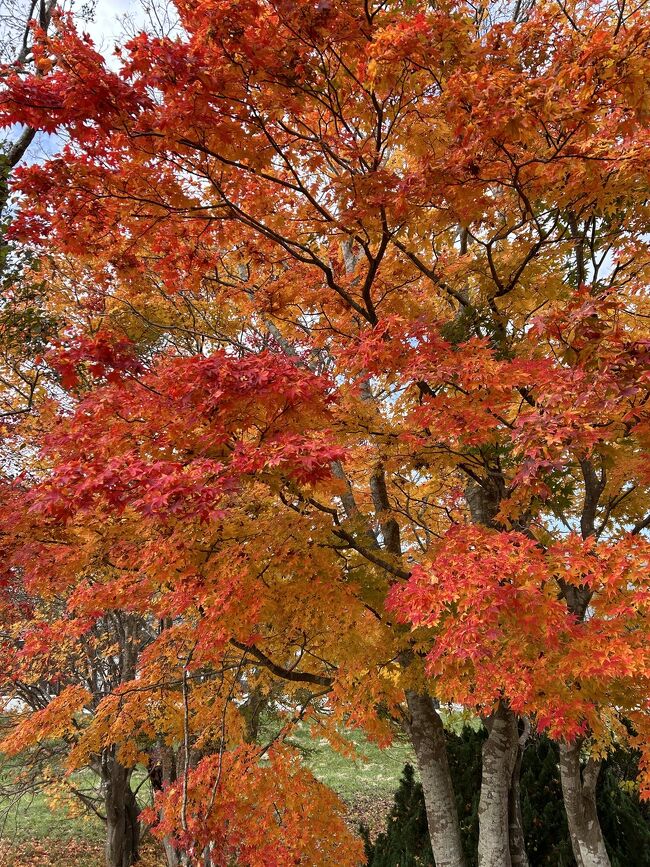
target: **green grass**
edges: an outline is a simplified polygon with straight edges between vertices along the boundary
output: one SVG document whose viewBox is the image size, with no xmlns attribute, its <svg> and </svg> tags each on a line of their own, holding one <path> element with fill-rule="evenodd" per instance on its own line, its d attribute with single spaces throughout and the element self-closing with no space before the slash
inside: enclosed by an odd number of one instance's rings
<svg viewBox="0 0 650 867">
<path fill-rule="evenodd" d="M 317 779 L 329 786 L 345 800 L 352 800 L 357 795 L 374 795 L 384 798 L 392 795 L 396 789 L 405 763 L 414 763 L 414 756 L 411 745 L 404 739 L 396 739 L 391 746 L 383 749 L 368 741 L 362 732 L 356 730 L 346 735 L 347 739 L 353 743 L 358 750 L 359 759 L 355 760 L 347 758 L 336 752 L 331 748 L 325 739 L 312 739 L 307 732 L 299 732 L 293 739 L 304 751 L 304 761 Z"/>
<path fill-rule="evenodd" d="M 42 795 L 37 795 L 32 798 L 22 799 L 18 805 L 11 810 L 4 823 L 0 836 L 20 842 L 31 840 L 53 839 L 65 841 L 74 840 L 101 841 L 103 836 L 103 825 L 95 816 L 70 817 L 66 810 L 61 808 L 52 810 L 46 797 Z"/>
<path fill-rule="evenodd" d="M 0 836 L 19 842 L 36 839 L 77 840 L 97 841 L 102 839 L 103 829 L 101 821 L 92 814 L 79 816 L 73 815 L 61 803 L 53 805 L 51 797 L 43 790 L 25 794 L 21 797 L 4 798 L 0 800 L 0 814 L 2 823 Z M 91 775 L 82 774 L 75 782 L 78 786 L 86 786 Z M 3 782 L 8 783 L 10 779 L 10 772 L 3 773 Z"/>
<path fill-rule="evenodd" d="M 34 790 L 21 796 L 0 797 L 0 838 L 7 838 L 18 843 L 31 840 L 84 841 L 90 843 L 103 842 L 104 828 L 102 821 L 90 811 L 81 811 L 81 806 L 75 797 L 71 795 L 68 805 L 63 798 L 55 798 L 47 791 Z M 90 771 L 81 771 L 71 776 L 70 784 L 76 788 L 87 793 L 97 788 L 97 776 Z M 13 759 L 11 763 L 4 763 L 0 771 L 0 785 L 5 791 L 13 784 L 20 786 L 16 781 L 20 772 L 20 765 Z M 145 774 L 141 771 L 134 774 L 136 784 L 142 780 Z M 145 792 L 147 787 L 143 786 L 141 791 Z"/>
<path fill-rule="evenodd" d="M 27 865 L 47 865 L 53 867 L 98 867 L 102 864 L 103 823 L 93 814 L 72 815 L 62 802 L 53 803 L 48 793 L 35 791 L 16 801 L 0 795 L 0 814 L 5 820 L 0 829 L 0 867 L 23 867 Z M 345 801 L 354 802 L 355 796 L 371 800 L 390 799 L 397 786 L 405 763 L 414 761 L 411 746 L 403 739 L 396 739 L 393 745 L 383 750 L 368 741 L 361 731 L 350 732 L 345 735 L 357 748 L 359 756 L 357 760 L 346 758 L 332 749 L 325 739 L 310 736 L 306 727 L 293 735 L 292 742 L 300 749 L 305 763 L 318 779 L 336 791 Z M 2 761 L 0 756 L 0 785 L 5 791 L 20 773 L 20 765 L 16 760 Z M 71 779 L 74 785 L 85 791 L 95 785 L 98 779 L 89 770 L 74 775 Z M 152 856 L 151 864 L 158 864 L 158 859 Z M 140 772 L 139 779 L 143 778 L 144 772 Z"/>
</svg>

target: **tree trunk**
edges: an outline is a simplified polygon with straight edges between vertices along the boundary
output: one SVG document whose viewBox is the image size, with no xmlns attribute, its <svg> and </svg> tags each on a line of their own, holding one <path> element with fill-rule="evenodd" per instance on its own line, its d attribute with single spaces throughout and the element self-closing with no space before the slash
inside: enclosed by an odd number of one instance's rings
<svg viewBox="0 0 650 867">
<path fill-rule="evenodd" d="M 140 833 L 138 817 L 139 812 L 135 796 L 130 786 L 130 781 L 132 770 L 125 767 L 115 760 L 112 754 L 102 760 L 102 773 L 104 785 L 104 799 L 107 824 L 106 834 L 105 858 L 107 867 L 132 867 L 139 859 L 139 839 Z"/>
<path fill-rule="evenodd" d="M 259 687 L 255 687 L 250 692 L 245 702 L 241 705 L 240 710 L 245 722 L 245 737 L 246 743 L 254 744 L 257 740 L 259 732 L 259 728 L 262 714 L 268 704 L 268 697 L 264 695 Z"/>
<path fill-rule="evenodd" d="M 186 854 L 178 851 L 171 840 L 168 837 L 162 840 L 163 849 L 164 849 L 167 867 L 186 867 L 189 863 L 188 858 Z"/>
<path fill-rule="evenodd" d="M 606 849 L 598 817 L 596 803 L 596 788 L 601 762 L 590 758 L 585 766 L 581 769 L 580 756 L 581 742 L 570 744 L 560 743 L 560 768 L 562 789 L 573 851 L 578 867 L 610 867 L 610 861 Z"/>
<path fill-rule="evenodd" d="M 523 720 L 524 731 L 518 739 L 517 750 L 512 775 L 509 797 L 509 838 L 512 867 L 530 867 L 525 847 L 525 843 L 521 805 L 520 776 L 525 745 L 530 731 L 530 726 L 527 720 Z"/>
<path fill-rule="evenodd" d="M 481 791 L 479 805 L 479 828 L 478 861 L 479 867 L 513 867 L 510 844 L 510 796 L 519 745 L 518 740 L 517 718 L 514 713 L 501 702 L 496 711 L 487 722 L 489 734 L 483 746 Z"/>
<path fill-rule="evenodd" d="M 159 741 L 158 750 L 150 757 L 149 766 L 149 775 L 154 792 L 163 791 L 165 787 L 177 782 L 177 764 L 174 750 Z M 173 839 L 168 836 L 161 840 L 165 855 L 167 867 L 184 867 L 187 863 L 187 857 L 177 849 Z"/>
<path fill-rule="evenodd" d="M 410 716 L 408 730 L 417 758 L 423 789 L 430 836 L 436 867 L 464 867 L 465 861 L 461 841 L 457 809 L 448 761 L 443 725 L 430 697 L 407 691 L 407 703 Z"/>
</svg>

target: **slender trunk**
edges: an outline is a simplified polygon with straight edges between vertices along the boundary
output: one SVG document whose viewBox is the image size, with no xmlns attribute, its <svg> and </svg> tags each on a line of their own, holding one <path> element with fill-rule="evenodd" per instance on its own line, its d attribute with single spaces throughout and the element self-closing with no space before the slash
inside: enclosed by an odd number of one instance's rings
<svg viewBox="0 0 650 867">
<path fill-rule="evenodd" d="M 525 843 L 521 805 L 520 776 L 525 745 L 530 732 L 530 724 L 524 718 L 523 723 L 523 731 L 518 740 L 516 756 L 512 774 L 509 796 L 509 836 L 511 860 L 513 867 L 530 867 L 525 847 Z"/>
<path fill-rule="evenodd" d="M 518 744 L 517 718 L 514 713 L 501 702 L 496 711 L 487 722 L 489 734 L 483 745 L 481 791 L 479 805 L 479 828 L 478 861 L 479 867 L 513 867 L 510 845 L 510 796 L 517 756 Z"/>
<path fill-rule="evenodd" d="M 132 867 L 139 859 L 139 841 L 140 831 L 138 817 L 139 812 L 135 796 L 130 786 L 131 769 L 125 767 L 115 760 L 113 754 L 105 757 L 102 763 L 102 773 L 104 785 L 104 797 L 106 817 L 106 835 L 105 858 L 107 867 Z"/>
<path fill-rule="evenodd" d="M 149 767 L 150 779 L 154 792 L 163 791 L 165 787 L 177 782 L 177 767 L 176 758 L 173 749 L 160 742 L 156 753 L 150 758 Z M 178 850 L 172 838 L 166 837 L 161 840 L 165 856 L 167 867 L 183 867 L 187 862 L 185 855 Z"/>
<path fill-rule="evenodd" d="M 461 841 L 457 809 L 447 755 L 443 725 L 430 697 L 407 691 L 407 701 L 410 718 L 408 730 L 416 755 L 421 777 L 432 849 L 437 867 L 464 867 L 465 861 Z"/>
<path fill-rule="evenodd" d="M 601 762 L 590 758 L 582 769 L 580 761 L 580 741 L 572 744 L 560 743 L 560 771 L 563 796 L 573 851 L 578 867 L 610 867 L 610 861 L 606 849 L 597 813 L 596 800 L 596 788 Z"/>
<path fill-rule="evenodd" d="M 479 867 L 527 867 L 528 863 L 525 851 L 520 803 L 519 783 L 520 763 L 518 753 L 520 749 L 517 716 L 501 701 L 497 709 L 486 723 L 489 734 L 483 745 L 481 790 L 479 804 L 479 827 L 478 860 Z M 465 495 L 473 523 L 487 527 L 502 529 L 497 520 L 499 509 L 505 490 L 505 482 L 501 474 L 488 476 L 481 484 L 471 479 L 466 486 Z"/>
<path fill-rule="evenodd" d="M 189 863 L 188 856 L 184 853 L 178 851 L 171 840 L 168 838 L 164 838 L 162 843 L 165 854 L 165 856 L 167 867 L 188 867 Z"/>
</svg>

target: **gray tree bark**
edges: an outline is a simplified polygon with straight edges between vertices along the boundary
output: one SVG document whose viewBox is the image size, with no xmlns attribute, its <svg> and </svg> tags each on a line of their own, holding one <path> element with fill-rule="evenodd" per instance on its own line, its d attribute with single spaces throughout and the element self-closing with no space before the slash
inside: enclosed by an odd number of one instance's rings
<svg viewBox="0 0 650 867">
<path fill-rule="evenodd" d="M 184 853 L 178 851 L 171 840 L 165 838 L 162 842 L 163 847 L 167 864 L 167 867 L 188 867 L 189 863 L 188 856 Z"/>
<path fill-rule="evenodd" d="M 430 697 L 407 691 L 407 703 L 410 716 L 408 730 L 416 755 L 422 783 L 430 836 L 436 867 L 466 867 L 461 841 L 460 829 L 452 781 L 449 767 L 443 725 Z"/>
<path fill-rule="evenodd" d="M 610 867 L 610 861 L 606 849 L 598 817 L 596 803 L 596 786 L 600 770 L 601 762 L 590 758 L 583 769 L 580 760 L 580 741 L 572 744 L 560 744 L 560 769 L 562 790 L 573 851 L 578 867 Z"/>
<path fill-rule="evenodd" d="M 501 702 L 487 723 L 489 734 L 483 746 L 481 791 L 479 803 L 479 830 L 478 861 L 479 867 L 513 867 L 510 840 L 510 798 L 519 745 L 517 719 L 514 713 Z"/>
<path fill-rule="evenodd" d="M 481 791 L 479 805 L 479 830 L 478 859 L 479 867 L 529 867 L 525 849 L 520 802 L 519 779 L 523 746 L 519 742 L 518 721 L 516 715 L 501 702 L 496 711 L 486 723 L 489 733 L 483 747 Z M 465 496 L 473 522 L 486 527 L 499 528 L 496 518 L 503 495 L 505 482 L 500 475 L 487 478 L 480 484 L 470 479 L 466 487 Z"/>
<path fill-rule="evenodd" d="M 513 769 L 509 798 L 509 838 L 512 867 L 529 867 L 529 861 L 526 853 L 521 804 L 520 777 L 524 751 L 530 731 L 528 720 L 523 719 L 523 731 L 518 740 L 515 762 Z"/>
</svg>

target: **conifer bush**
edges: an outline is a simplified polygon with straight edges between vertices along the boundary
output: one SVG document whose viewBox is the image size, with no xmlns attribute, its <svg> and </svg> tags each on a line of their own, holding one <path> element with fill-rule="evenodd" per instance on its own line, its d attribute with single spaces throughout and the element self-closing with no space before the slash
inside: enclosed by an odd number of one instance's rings
<svg viewBox="0 0 650 867">
<path fill-rule="evenodd" d="M 524 754 L 521 778 L 522 811 L 527 851 L 531 867 L 576 867 L 571 847 L 559 775 L 557 746 L 544 735 L 531 738 Z M 612 867 L 650 867 L 650 808 L 641 802 L 632 782 L 637 774 L 637 756 L 619 750 L 607 759 L 601 772 L 597 794 L 598 810 Z M 369 867 L 436 867 L 430 844 L 422 788 L 411 765 L 406 763 L 384 831 L 373 844 L 366 829 L 362 828 Z M 463 844 L 468 867 L 477 867 L 476 844 L 478 836 L 478 793 L 480 789 L 480 758 L 484 732 L 465 728 L 460 736 L 448 734 L 449 756 L 453 777 L 457 781 L 456 798 L 463 836 Z"/>
</svg>

